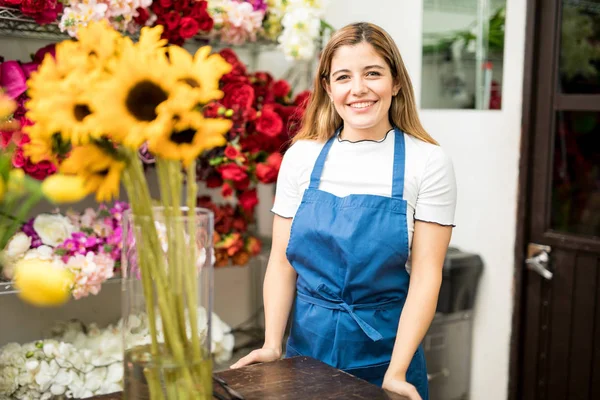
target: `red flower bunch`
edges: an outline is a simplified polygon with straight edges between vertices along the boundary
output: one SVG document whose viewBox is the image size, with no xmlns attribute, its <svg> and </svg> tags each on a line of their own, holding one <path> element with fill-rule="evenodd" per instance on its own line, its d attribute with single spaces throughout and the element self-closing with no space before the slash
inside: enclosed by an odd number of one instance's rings
<svg viewBox="0 0 600 400">
<path fill-rule="evenodd" d="M 275 80 L 268 72 L 259 72 L 249 73 L 231 49 L 224 49 L 220 53 L 232 66 L 232 71 L 221 79 L 220 86 L 224 93 L 223 99 L 204 106 L 206 117 L 220 117 L 232 119 L 233 125 L 227 135 L 228 142 L 226 146 L 214 149 L 202 155 L 198 163 L 198 177 L 209 188 L 220 188 L 222 196 L 226 198 L 234 197 L 237 201 L 235 207 L 230 211 L 248 224 L 254 221 L 254 211 L 258 201 L 256 186 L 259 182 L 267 184 L 276 182 L 284 152 L 289 144 L 291 137 L 297 132 L 305 107 L 308 92 L 301 93 L 292 100 L 292 91 L 289 83 L 284 80 Z M 215 248 L 229 248 L 229 253 L 237 254 L 234 250 L 240 248 L 248 249 L 248 238 L 243 236 L 247 229 L 244 225 L 243 229 L 233 230 L 228 234 L 218 232 L 223 243 Z M 225 261 L 225 253 L 221 252 L 217 260 Z M 251 245 L 259 247 L 261 243 L 257 240 Z M 246 251 L 250 256 L 254 252 Z"/>
<path fill-rule="evenodd" d="M 63 7 L 62 3 L 58 0 L 0 0 L 0 6 L 18 8 L 23 14 L 32 18 L 39 24 L 48 24 L 56 21 L 59 14 L 62 11 Z"/>
<path fill-rule="evenodd" d="M 216 260 L 215 265 L 217 267 L 229 265 L 230 261 L 235 265 L 241 266 L 246 265 L 251 256 L 257 255 L 261 250 L 261 242 L 254 236 L 247 234 L 247 223 L 246 216 L 241 213 L 239 208 L 234 208 L 231 204 L 219 205 L 215 204 L 208 196 L 198 197 L 198 206 L 209 209 L 214 213 L 214 219 L 215 227 L 214 240 L 215 256 Z"/>
<path fill-rule="evenodd" d="M 26 118 L 26 109 L 25 104 L 28 99 L 26 92 L 26 81 L 32 72 L 36 70 L 46 53 L 53 54 L 54 50 L 54 45 L 49 45 L 37 51 L 33 58 L 33 62 L 23 63 L 16 61 L 7 61 L 0 64 L 0 87 L 5 90 L 7 95 L 17 101 L 18 107 L 12 117 L 12 124 L 0 126 L 0 151 L 8 151 L 9 147 L 13 149 L 12 158 L 12 163 L 15 168 L 21 168 L 28 175 L 38 180 L 42 180 L 56 172 L 56 166 L 50 160 L 45 160 L 34 164 L 29 158 L 24 155 L 23 148 L 25 144 L 30 142 L 29 136 L 22 131 L 23 127 L 31 125 L 31 121 Z"/>
<path fill-rule="evenodd" d="M 154 0 L 149 10 L 141 8 L 137 10 L 139 15 L 134 19 L 137 23 L 143 26 L 147 24 L 151 17 L 150 11 L 156 18 L 152 26 L 163 25 L 164 29 L 162 37 L 166 39 L 171 43 L 177 45 L 182 45 L 184 41 L 193 37 L 200 32 L 209 32 L 213 29 L 214 22 L 207 10 L 207 2 L 204 0 Z"/>
</svg>

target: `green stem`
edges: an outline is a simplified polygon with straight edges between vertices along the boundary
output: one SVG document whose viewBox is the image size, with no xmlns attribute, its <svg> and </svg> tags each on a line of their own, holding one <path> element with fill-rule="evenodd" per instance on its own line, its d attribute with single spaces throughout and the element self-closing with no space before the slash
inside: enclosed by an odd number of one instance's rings
<svg viewBox="0 0 600 400">
<path fill-rule="evenodd" d="M 154 307 L 154 298 L 151 278 L 147 270 L 142 270 L 141 266 L 147 263 L 142 261 L 142 256 L 145 260 L 145 252 L 138 252 L 138 261 L 142 280 L 142 284 L 144 293 L 146 309 L 148 315 L 151 338 L 151 352 L 154 357 L 158 356 L 159 352 L 158 343 L 158 336 L 156 326 L 156 319 Z M 124 185 L 128 194 L 129 199 L 138 199 L 139 195 L 133 183 L 130 175 L 130 171 L 126 170 L 123 175 L 124 179 Z M 135 217 L 133 217 L 130 226 L 136 236 L 136 244 L 144 241 L 139 237 L 139 233 L 135 225 Z M 136 216 L 138 207 L 136 202 L 131 201 L 132 210 Z"/>
<path fill-rule="evenodd" d="M 199 278 L 196 265 L 198 256 L 196 252 L 197 248 L 196 241 L 196 233 L 197 227 L 195 207 L 196 208 L 197 189 L 196 176 L 196 166 L 194 161 L 187 168 L 187 193 L 188 221 L 187 231 L 190 236 L 190 240 L 188 264 L 186 267 L 190 278 L 185 280 L 191 331 L 192 346 L 194 361 L 199 361 L 202 356 L 200 350 L 200 346 L 197 323 L 197 284 Z"/>
</svg>

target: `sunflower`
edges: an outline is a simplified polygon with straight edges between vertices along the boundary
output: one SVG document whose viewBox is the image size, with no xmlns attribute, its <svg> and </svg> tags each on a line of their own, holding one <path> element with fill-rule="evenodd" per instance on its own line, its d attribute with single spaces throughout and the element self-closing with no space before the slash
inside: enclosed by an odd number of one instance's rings
<svg viewBox="0 0 600 400">
<path fill-rule="evenodd" d="M 219 88 L 219 81 L 223 75 L 231 71 L 231 65 L 226 62 L 219 54 L 210 54 L 211 50 L 210 46 L 201 47 L 193 56 L 186 50 L 178 46 L 170 46 L 168 52 L 171 70 L 178 82 L 186 84 L 192 88 L 196 102 L 205 104 L 213 100 L 222 98 L 224 94 Z"/>
<path fill-rule="evenodd" d="M 108 24 L 107 20 L 102 20 L 94 22 L 82 27 L 78 31 L 78 43 L 82 53 L 86 55 L 91 63 L 96 64 L 105 65 L 111 62 L 119 53 L 125 38 L 117 32 Z"/>
<path fill-rule="evenodd" d="M 109 132 L 112 138 L 118 143 L 136 149 L 150 136 L 164 133 L 169 127 L 170 117 L 159 118 L 157 107 L 168 99 L 175 88 L 175 82 L 168 70 L 166 57 L 157 56 L 153 57 L 147 54 L 142 54 L 138 47 L 126 47 L 118 61 L 112 76 L 103 84 L 91 99 L 90 107 L 96 111 L 94 119 L 102 131 Z"/>
<path fill-rule="evenodd" d="M 151 137 L 148 142 L 148 147 L 151 152 L 164 159 L 175 160 L 181 160 L 186 167 L 204 151 L 226 144 L 226 139 L 224 135 L 231 127 L 232 121 L 223 119 L 214 119 L 204 118 L 200 112 L 196 111 L 191 111 L 174 117 L 173 129 L 168 133 L 158 136 Z"/>
<path fill-rule="evenodd" d="M 53 132 L 43 127 L 43 124 L 39 123 L 23 128 L 30 138 L 30 142 L 23 145 L 25 155 L 30 158 L 33 163 L 38 163 L 45 160 L 51 161 L 52 163 L 57 164 L 67 155 L 71 148 L 71 143 L 63 139 L 63 135 L 58 132 Z"/>
<path fill-rule="evenodd" d="M 119 187 L 121 175 L 125 167 L 125 162 L 119 159 L 116 154 L 112 154 L 95 144 L 88 144 L 74 148 L 69 157 L 64 161 L 60 167 L 60 173 L 68 175 L 77 175 L 85 180 L 85 189 L 88 193 L 95 192 L 97 202 L 108 202 L 119 195 Z"/>
<path fill-rule="evenodd" d="M 165 54 L 167 42 L 167 39 L 160 39 L 163 32 L 163 25 L 158 25 L 154 27 L 142 27 L 139 40 L 136 45 L 140 52 L 151 57 L 157 55 L 163 56 Z"/>
</svg>

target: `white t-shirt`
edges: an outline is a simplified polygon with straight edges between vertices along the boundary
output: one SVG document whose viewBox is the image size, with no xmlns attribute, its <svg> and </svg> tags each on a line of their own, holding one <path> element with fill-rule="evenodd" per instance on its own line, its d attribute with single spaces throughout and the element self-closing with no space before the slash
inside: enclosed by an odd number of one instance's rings
<svg viewBox="0 0 600 400">
<path fill-rule="evenodd" d="M 414 230 L 414 220 L 418 220 L 453 226 L 456 202 L 456 184 L 452 161 L 439 146 L 425 142 L 405 133 L 405 176 L 403 197 L 407 202 L 407 223 L 410 249 Z M 392 197 L 392 184 L 395 134 L 391 129 L 381 141 L 366 140 L 357 142 L 335 139 L 327 156 L 321 178 L 319 189 L 341 197 L 353 194 L 368 194 Z M 293 219 L 301 202 L 304 191 L 308 188 L 313 167 L 325 143 L 309 140 L 300 140 L 290 147 L 283 158 L 277 182 L 274 205 L 271 211 L 280 216 Z"/>
</svg>

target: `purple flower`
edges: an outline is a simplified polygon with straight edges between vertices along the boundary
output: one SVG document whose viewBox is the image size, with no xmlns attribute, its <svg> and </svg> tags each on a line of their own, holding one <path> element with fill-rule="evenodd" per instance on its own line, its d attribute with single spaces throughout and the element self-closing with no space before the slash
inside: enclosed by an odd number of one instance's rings
<svg viewBox="0 0 600 400">
<path fill-rule="evenodd" d="M 247 2 L 251 3 L 252 6 L 255 11 L 266 11 L 267 7 L 266 1 L 264 0 L 247 0 Z"/>
<path fill-rule="evenodd" d="M 36 232 L 33 227 L 33 223 L 35 218 L 32 218 L 28 221 L 22 226 L 21 231 L 31 238 L 32 242 L 31 244 L 31 248 L 36 248 L 42 245 L 43 244 L 40 237 L 39 236 Z"/>
</svg>

